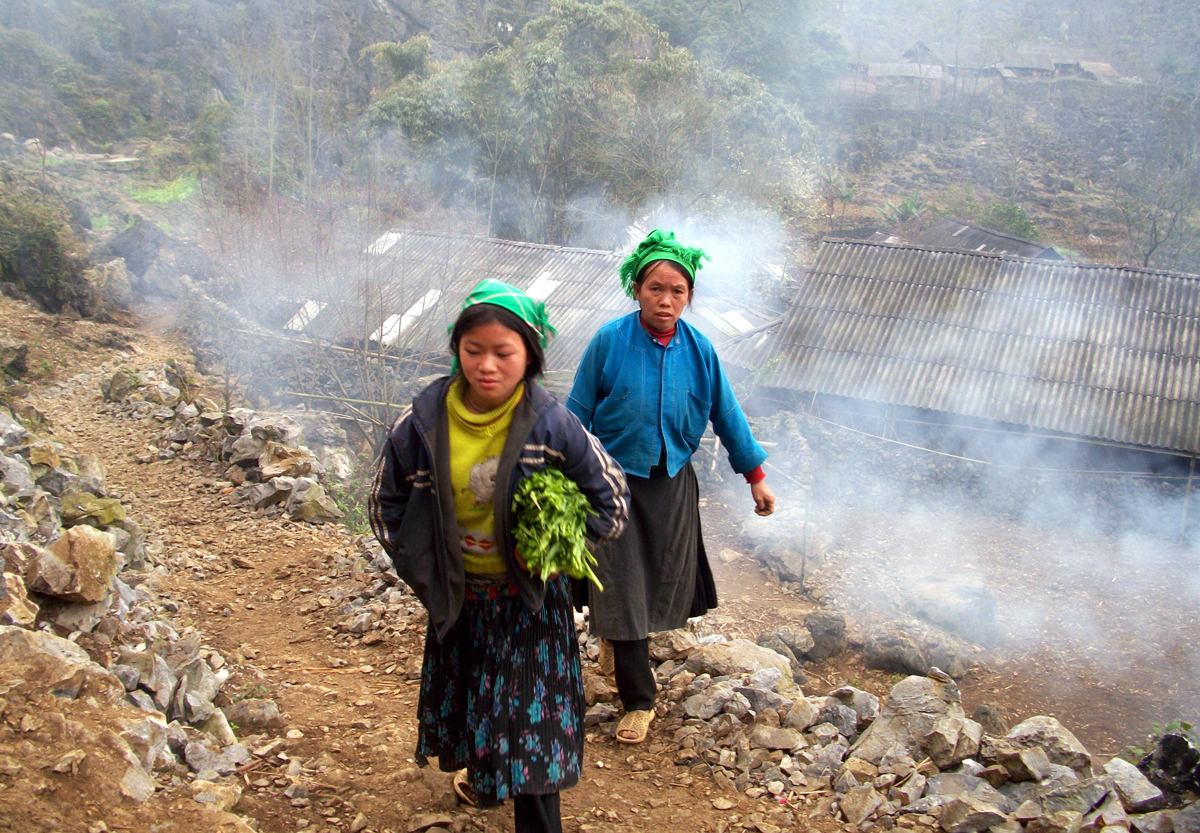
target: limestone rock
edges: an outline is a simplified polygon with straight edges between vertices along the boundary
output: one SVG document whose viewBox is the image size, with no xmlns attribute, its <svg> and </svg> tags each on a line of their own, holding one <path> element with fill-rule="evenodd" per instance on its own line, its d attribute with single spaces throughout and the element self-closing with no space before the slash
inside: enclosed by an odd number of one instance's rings
<svg viewBox="0 0 1200 833">
<path fill-rule="evenodd" d="M 692 653 L 685 665 L 688 670 L 698 674 L 707 673 L 713 676 L 732 676 L 752 673 L 764 668 L 777 668 L 781 673 L 781 678 L 776 690 L 782 693 L 794 687 L 790 664 L 780 655 L 744 639 L 736 639 L 705 646 Z"/>
<path fill-rule="evenodd" d="M 154 651 L 140 652 L 125 650 L 118 655 L 117 665 L 134 669 L 137 673 L 135 688 L 139 688 L 151 694 L 158 709 L 165 714 L 169 711 L 173 694 L 178 680 L 166 661 Z"/>
<path fill-rule="evenodd" d="M 242 794 L 242 786 L 236 782 L 216 782 L 204 780 L 195 780 L 190 786 L 195 801 L 221 811 L 231 811 L 239 801 Z"/>
<path fill-rule="evenodd" d="M 1047 716 L 1035 716 L 1027 719 L 1011 730 L 1005 738 L 1018 747 L 1028 747 L 1039 746 L 1043 748 L 1051 762 L 1069 767 L 1076 772 L 1090 768 L 1091 757 L 1089 753 L 1071 732 L 1061 725 L 1055 718 Z"/>
<path fill-rule="evenodd" d="M 20 575 L 6 572 L 0 582 L 0 624 L 27 627 L 32 627 L 35 621 L 39 611 L 38 605 L 29 600 L 24 583 Z"/>
<path fill-rule="evenodd" d="M 136 765 L 129 765 L 119 785 L 120 793 L 138 803 L 145 803 L 154 793 L 157 786 L 154 780 L 144 769 Z"/>
<path fill-rule="evenodd" d="M 939 826 L 947 833 L 979 833 L 1005 821 L 1007 816 L 997 808 L 975 797 L 956 797 L 943 806 L 939 819 Z"/>
<path fill-rule="evenodd" d="M 840 805 L 841 811 L 846 821 L 851 825 L 857 827 L 869 818 L 884 802 L 884 798 L 871 785 L 863 785 L 849 790 L 841 800 Z"/>
<path fill-rule="evenodd" d="M 792 705 L 783 721 L 783 725 L 800 731 L 804 731 L 814 724 L 819 713 L 819 708 L 809 700 L 801 698 L 795 701 Z"/>
<path fill-rule="evenodd" d="M 306 521 L 313 524 L 330 523 L 335 523 L 341 520 L 343 513 L 327 495 L 321 486 L 314 483 L 298 495 L 295 489 L 287 501 L 286 508 L 293 519 Z M 297 482 L 297 488 L 301 480 L 306 478 L 300 478 Z"/>
<path fill-rule="evenodd" d="M 1157 808 L 1165 798 L 1163 792 L 1153 784 L 1146 777 L 1137 767 L 1120 758 L 1114 758 L 1105 764 L 1103 770 L 1112 780 L 1114 788 L 1126 810 L 1131 813 L 1143 813 Z"/>
<path fill-rule="evenodd" d="M 864 663 L 868 668 L 899 673 L 914 674 L 924 674 L 929 670 L 931 663 L 922 645 L 914 636 L 903 629 L 895 626 L 888 626 L 872 631 L 865 640 L 863 652 Z"/>
<path fill-rule="evenodd" d="M 685 629 L 678 629 L 670 631 L 660 632 L 649 635 L 649 650 L 651 659 L 660 663 L 669 660 L 684 660 L 695 650 L 700 647 L 699 642 L 694 633 Z"/>
<path fill-rule="evenodd" d="M 789 751 L 801 749 L 808 745 L 801 731 L 793 729 L 756 725 L 751 733 L 750 742 L 751 747 L 764 749 Z"/>
<path fill-rule="evenodd" d="M 939 768 L 945 770 L 969 758 L 973 757 L 978 753 L 982 736 L 982 728 L 968 717 L 943 717 L 934 726 L 930 733 L 921 742 L 922 749 Z"/>
<path fill-rule="evenodd" d="M 28 630 L 13 626 L 0 626 L 0 666 L 9 666 L 5 673 L 25 681 L 30 689 L 43 691 L 69 699 L 75 699 L 82 693 L 89 693 L 103 701 L 118 703 L 124 699 L 125 689 L 119 680 L 89 658 L 83 649 L 71 642 L 44 632 Z"/>
<path fill-rule="evenodd" d="M 263 699 L 247 699 L 236 701 L 221 708 L 228 720 L 244 733 L 279 732 L 286 728 L 286 723 L 277 705 L 273 700 Z"/>
<path fill-rule="evenodd" d="M 258 459 L 258 463 L 264 480 L 281 476 L 298 477 L 310 474 L 314 469 L 316 461 L 307 450 L 289 447 L 273 441 L 267 441 Z"/>
<path fill-rule="evenodd" d="M 19 457 L 0 454 L 0 494 L 22 498 L 32 496 L 36 487 L 32 471 L 27 463 Z"/>
<path fill-rule="evenodd" d="M 22 342 L 7 338 L 0 338 L 0 371 L 6 372 L 16 377 L 22 376 L 27 370 L 28 345 Z"/>
<path fill-rule="evenodd" d="M 136 719 L 122 719 L 120 736 L 127 744 L 146 772 L 152 772 L 155 764 L 167 746 L 168 735 L 165 720 L 159 715 L 151 715 Z"/>
<path fill-rule="evenodd" d="M 853 709 L 857 717 L 857 728 L 861 732 L 875 720 L 879 713 L 880 707 L 879 699 L 874 695 L 851 686 L 843 686 L 830 692 L 828 698 L 835 700 Z"/>
<path fill-rule="evenodd" d="M 89 526 L 77 526 L 69 529 L 38 553 L 38 559 L 28 568 L 27 587 L 36 592 L 70 601 L 88 603 L 101 601 L 107 593 L 118 568 L 113 536 Z"/>
<path fill-rule="evenodd" d="M 212 738 L 215 742 L 224 747 L 236 744 L 238 739 L 224 713 L 219 709 L 214 709 L 212 715 L 199 726 L 200 731 Z"/>
<path fill-rule="evenodd" d="M 1018 746 L 1006 738 L 993 738 L 989 737 L 981 744 L 980 757 L 986 764 L 996 764 L 1002 766 L 1008 773 L 1010 780 L 1017 782 L 1035 781 L 1039 782 L 1049 777 L 1051 764 L 1045 752 L 1040 746 L 1024 747 Z"/>
<path fill-rule="evenodd" d="M 725 704 L 737 695 L 734 684 L 727 681 L 714 684 L 699 692 L 688 697 L 684 700 L 683 707 L 686 714 L 704 720 L 710 720 L 724 710 Z"/>
<path fill-rule="evenodd" d="M 1176 811 L 1170 810 L 1162 810 L 1129 816 L 1129 827 L 1135 833 L 1173 833 Z"/>
<path fill-rule="evenodd" d="M 14 450 L 25 443 L 29 436 L 29 432 L 5 409 L 0 408 L 0 451 L 7 452 Z"/>
<path fill-rule="evenodd" d="M 807 615 L 804 625 L 814 643 L 812 648 L 808 650 L 808 659 L 814 662 L 822 662 L 843 652 L 846 646 L 845 635 L 845 619 L 841 614 L 826 610 L 816 610 Z"/>
<path fill-rule="evenodd" d="M 121 402 L 142 385 L 138 374 L 127 370 L 120 370 L 101 382 L 101 390 L 105 401 Z"/>
<path fill-rule="evenodd" d="M 1062 811 L 1044 815 L 1030 821 L 1026 826 L 1027 833 L 1079 833 L 1082 825 L 1083 814 L 1071 811 Z"/>
<path fill-rule="evenodd" d="M 125 507 L 117 500 L 109 498 L 100 498 L 85 492 L 68 492 L 62 495 L 62 519 L 65 526 L 85 524 L 101 529 L 112 526 L 126 519 Z"/>
<path fill-rule="evenodd" d="M 1068 811 L 1086 814 L 1098 806 L 1112 790 L 1112 781 L 1107 776 L 1099 778 L 1091 778 L 1072 784 L 1063 785 L 1040 793 L 1039 800 L 1044 813 L 1051 814 L 1062 811 Z"/>
<path fill-rule="evenodd" d="M 863 758 L 878 765 L 885 754 L 902 752 L 917 760 L 923 758 L 921 743 L 943 717 L 965 719 L 960 700 L 960 694 L 956 685 L 928 677 L 910 676 L 896 685 L 881 708 L 879 716 L 859 738 L 851 753 L 855 757 Z"/>
</svg>

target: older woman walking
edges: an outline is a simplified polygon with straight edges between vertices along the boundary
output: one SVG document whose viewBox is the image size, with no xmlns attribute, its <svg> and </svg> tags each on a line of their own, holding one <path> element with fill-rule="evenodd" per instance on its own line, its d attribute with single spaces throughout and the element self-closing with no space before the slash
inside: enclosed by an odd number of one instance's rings
<svg viewBox="0 0 1200 833">
<path fill-rule="evenodd" d="M 630 744 L 643 742 L 653 717 L 656 685 L 649 661 L 649 633 L 683 627 L 687 620 L 717 606 L 716 590 L 702 540 L 697 479 L 690 461 L 709 422 L 728 453 L 733 470 L 746 476 L 757 515 L 771 515 L 775 500 L 761 467 L 767 455 L 754 437 L 710 340 L 679 317 L 693 298 L 696 272 L 707 257 L 700 249 L 682 246 L 669 231 L 654 230 L 625 260 L 619 273 L 626 292 L 640 308 L 601 327 L 585 351 L 566 405 L 625 469 L 631 497 L 629 523 L 623 536 L 599 548 L 597 573 L 605 590 L 588 589 L 592 632 L 611 644 L 617 688 L 626 712 L 617 728 L 617 740 Z"/>
</svg>

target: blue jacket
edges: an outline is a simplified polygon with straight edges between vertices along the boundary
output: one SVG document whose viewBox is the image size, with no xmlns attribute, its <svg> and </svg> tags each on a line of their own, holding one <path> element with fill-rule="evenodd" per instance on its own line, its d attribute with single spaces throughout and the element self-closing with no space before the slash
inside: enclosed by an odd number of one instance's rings
<svg viewBox="0 0 1200 833">
<path fill-rule="evenodd" d="M 566 405 L 630 474 L 648 478 L 651 467 L 658 463 L 665 439 L 667 472 L 672 478 L 696 451 L 709 422 L 727 450 L 732 468 L 739 473 L 751 472 L 768 457 L 754 437 L 709 339 L 680 318 L 675 335 L 666 348 L 650 336 L 640 322 L 637 310 L 602 326 L 585 350 Z"/>
<path fill-rule="evenodd" d="M 403 579 L 427 608 L 430 627 L 440 642 L 457 619 L 464 602 L 465 572 L 450 482 L 448 425 L 445 396 L 452 377 L 441 377 L 416 396 L 412 406 L 399 415 L 377 459 L 369 500 L 370 525 Z M 628 490 L 622 470 L 580 423 L 537 382 L 526 384 L 526 393 L 514 409 L 505 446 L 500 457 L 494 499 L 495 528 L 509 576 L 529 610 L 540 610 L 546 588 L 541 580 L 519 568 L 513 556 L 514 542 L 511 526 L 511 497 L 518 482 L 533 472 L 553 465 L 576 482 L 596 513 L 587 518 L 588 537 L 600 543 L 620 536 L 628 516 Z"/>
</svg>

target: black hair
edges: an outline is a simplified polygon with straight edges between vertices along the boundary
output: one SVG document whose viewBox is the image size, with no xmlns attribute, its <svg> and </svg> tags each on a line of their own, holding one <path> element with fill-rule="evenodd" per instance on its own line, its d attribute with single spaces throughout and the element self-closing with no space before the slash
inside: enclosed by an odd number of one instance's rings
<svg viewBox="0 0 1200 833">
<path fill-rule="evenodd" d="M 482 303 L 470 306 L 461 312 L 450 333 L 450 350 L 454 358 L 458 356 L 460 340 L 465 333 L 477 327 L 491 323 L 498 323 L 520 335 L 527 351 L 527 365 L 524 377 L 527 382 L 543 374 L 545 363 L 544 352 L 537 336 L 531 327 L 519 317 L 508 310 L 493 304 Z"/>
</svg>

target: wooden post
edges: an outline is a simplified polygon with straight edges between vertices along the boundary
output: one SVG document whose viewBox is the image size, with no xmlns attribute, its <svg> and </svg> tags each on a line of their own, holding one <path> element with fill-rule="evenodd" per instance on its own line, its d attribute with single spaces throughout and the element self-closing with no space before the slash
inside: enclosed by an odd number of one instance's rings
<svg viewBox="0 0 1200 833">
<path fill-rule="evenodd" d="M 1196 465 L 1196 455 L 1193 454 L 1190 461 L 1188 478 L 1186 483 L 1179 538 L 1180 544 L 1185 541 L 1193 482 Z"/>
</svg>

